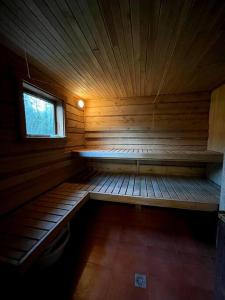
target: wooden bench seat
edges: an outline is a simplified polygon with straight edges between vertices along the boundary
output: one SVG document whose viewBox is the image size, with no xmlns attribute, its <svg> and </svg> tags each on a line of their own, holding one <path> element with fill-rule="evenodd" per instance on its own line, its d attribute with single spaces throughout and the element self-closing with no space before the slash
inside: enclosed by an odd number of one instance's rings
<svg viewBox="0 0 225 300">
<path fill-rule="evenodd" d="M 76 191 L 75 189 L 71 192 L 61 192 L 57 189 L 49 192 L 29 202 L 22 207 L 17 209 L 9 215 L 1 219 L 0 224 L 0 262 L 8 268 L 11 266 L 22 272 L 26 270 L 37 257 L 44 251 L 46 246 L 51 242 L 74 215 L 77 210 L 83 205 L 88 198 L 88 193 L 85 191 Z"/>
<path fill-rule="evenodd" d="M 174 151 L 170 150 L 162 151 L 156 151 L 145 149 L 114 149 L 116 148 L 108 149 L 97 149 L 83 148 L 79 149 L 73 150 L 73 155 L 76 157 L 83 157 L 97 159 L 112 159 L 135 160 L 143 160 L 156 161 L 160 161 L 181 162 L 179 161 L 188 162 L 201 162 L 208 163 L 223 162 L 223 154 L 217 152 L 211 151 Z"/>
<path fill-rule="evenodd" d="M 216 211 L 218 207 L 220 190 L 218 186 L 207 179 L 195 177 L 169 176 L 157 175 L 140 175 L 133 173 L 128 174 L 104 172 L 97 172 L 93 170 L 61 184 L 52 190 L 29 202 L 9 215 L 3 218 L 0 222 L 0 262 L 17 268 L 24 272 L 45 249 L 47 245 L 51 242 L 74 215 L 77 210 L 89 199 L 143 205 L 188 209 L 206 211 Z"/>
<path fill-rule="evenodd" d="M 90 199 L 126 203 L 155 206 L 188 209 L 206 211 L 217 211 L 219 202 L 220 192 L 220 187 L 205 178 L 193 177 L 171 176 L 149 175 L 144 175 L 116 173 L 108 173 L 94 172 L 94 171 L 79 178 L 79 182 L 66 182 L 58 188 L 63 192 L 69 192 L 80 189 L 88 191 Z"/>
</svg>

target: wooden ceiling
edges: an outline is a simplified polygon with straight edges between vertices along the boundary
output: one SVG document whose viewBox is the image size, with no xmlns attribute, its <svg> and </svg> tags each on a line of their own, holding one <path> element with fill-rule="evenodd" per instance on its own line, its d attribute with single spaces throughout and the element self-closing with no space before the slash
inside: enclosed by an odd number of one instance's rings
<svg viewBox="0 0 225 300">
<path fill-rule="evenodd" d="M 179 0 L 86 0 L 27 0 L 22 1 L 2 0 L 0 6 L 0 33 L 9 41 L 27 52 L 29 62 L 33 59 L 49 70 L 68 88 L 76 94 L 84 98 L 144 96 L 171 93 L 182 93 L 206 90 L 210 90 L 225 80 L 225 1 L 207 0 L 203 1 Z"/>
</svg>

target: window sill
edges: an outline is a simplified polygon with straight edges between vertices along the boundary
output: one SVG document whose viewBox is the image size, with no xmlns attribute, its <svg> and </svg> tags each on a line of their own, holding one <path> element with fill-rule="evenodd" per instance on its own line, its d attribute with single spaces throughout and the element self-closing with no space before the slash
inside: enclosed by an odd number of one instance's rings
<svg viewBox="0 0 225 300">
<path fill-rule="evenodd" d="M 67 140 L 67 136 L 24 136 L 23 139 L 24 143 L 25 141 L 34 142 L 39 142 L 43 141 L 47 142 L 56 141 L 65 141 Z"/>
<path fill-rule="evenodd" d="M 65 136 L 57 136 L 59 135 L 51 136 L 39 136 L 27 135 L 26 134 L 25 139 L 64 139 L 67 137 Z"/>
</svg>

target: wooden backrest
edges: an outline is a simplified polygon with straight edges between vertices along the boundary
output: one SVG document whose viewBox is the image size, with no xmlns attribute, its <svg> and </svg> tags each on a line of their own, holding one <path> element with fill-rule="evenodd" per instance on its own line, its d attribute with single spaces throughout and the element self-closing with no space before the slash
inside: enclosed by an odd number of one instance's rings
<svg viewBox="0 0 225 300">
<path fill-rule="evenodd" d="M 122 98 L 100 99 L 91 99 L 86 101 L 85 116 L 85 138 L 87 147 L 133 149 L 150 149 L 156 151 L 160 150 L 203 151 L 207 148 L 209 110 L 210 100 L 210 93 L 206 92 L 197 93 L 170 95 L 159 95 L 157 98 L 157 103 L 154 104 L 155 97 L 153 96 Z"/>
</svg>

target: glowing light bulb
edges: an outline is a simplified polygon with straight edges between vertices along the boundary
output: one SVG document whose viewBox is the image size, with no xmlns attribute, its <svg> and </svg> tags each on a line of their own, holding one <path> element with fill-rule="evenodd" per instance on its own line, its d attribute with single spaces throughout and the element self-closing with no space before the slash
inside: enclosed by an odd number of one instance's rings
<svg viewBox="0 0 225 300">
<path fill-rule="evenodd" d="M 78 107 L 81 109 L 83 109 L 85 104 L 83 100 L 81 99 L 79 99 L 77 103 Z"/>
</svg>

